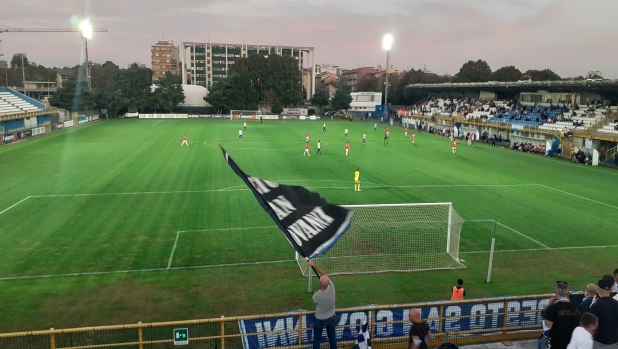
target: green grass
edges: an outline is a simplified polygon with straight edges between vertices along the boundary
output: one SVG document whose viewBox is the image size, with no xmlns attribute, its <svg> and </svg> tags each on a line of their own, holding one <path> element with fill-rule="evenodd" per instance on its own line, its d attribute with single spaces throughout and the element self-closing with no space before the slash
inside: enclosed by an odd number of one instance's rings
<svg viewBox="0 0 618 349">
<path fill-rule="evenodd" d="M 460 142 L 456 156 L 451 153 L 448 139 L 418 132 L 414 146 L 399 127 L 392 127 L 390 145 L 383 146 L 383 124 L 375 135 L 372 122 L 327 121 L 328 132 L 322 133 L 322 122 L 280 121 L 250 122 L 242 140 L 236 139 L 241 122 L 214 120 L 115 120 L 87 125 L 0 148 L 0 265 L 0 332 L 173 320 L 266 313 L 314 307 L 289 244 L 222 157 L 218 144 L 222 144 L 246 173 L 275 182 L 305 186 L 335 204 L 369 204 L 449 201 L 466 221 L 462 231 L 461 250 L 467 269 L 332 277 L 338 289 L 338 307 L 413 302 L 447 298 L 456 278 L 464 278 L 469 297 L 551 292 L 554 280 L 568 280 L 572 288 L 579 289 L 616 268 L 617 247 L 581 248 L 588 246 L 616 246 L 618 172 L 604 168 L 594 168 L 480 144 L 472 148 Z M 493 282 L 485 283 L 493 223 L 475 220 L 498 220 Z M 355 168 L 362 168 L 362 192 L 354 192 L 352 179 Z M 305 130 L 311 130 L 311 157 L 302 157 Z M 343 128 L 350 128 L 351 155 L 345 158 Z M 284 261 L 280 263 L 213 267 L 217 264 Z M 322 140 L 324 156 L 315 156 L 317 139 Z M 188 134 L 190 147 L 180 147 L 183 133 Z M 170 270 L 166 270 L 174 243 L 176 247 Z M 368 144 L 361 148 L 362 132 L 367 132 Z"/>
</svg>

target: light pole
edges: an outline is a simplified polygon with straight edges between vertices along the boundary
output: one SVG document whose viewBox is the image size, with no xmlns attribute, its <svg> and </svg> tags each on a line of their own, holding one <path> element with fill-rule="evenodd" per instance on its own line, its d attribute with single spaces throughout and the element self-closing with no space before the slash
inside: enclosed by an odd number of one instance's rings
<svg viewBox="0 0 618 349">
<path fill-rule="evenodd" d="M 86 20 L 80 24 L 81 36 L 83 41 L 84 61 L 85 76 L 89 89 L 91 88 L 91 82 L 89 65 L 90 65 L 88 54 L 88 50 L 87 43 L 88 45 L 88 40 L 92 38 L 92 26 L 88 20 Z"/>
<path fill-rule="evenodd" d="M 386 73 L 385 82 L 385 106 L 384 110 L 385 110 L 386 117 L 388 117 L 388 85 L 389 87 L 388 78 L 389 61 L 390 55 L 390 51 L 392 48 L 393 37 L 389 34 L 385 35 L 382 41 L 383 48 L 386 52 L 387 54 L 386 65 L 385 75 Z"/>
</svg>

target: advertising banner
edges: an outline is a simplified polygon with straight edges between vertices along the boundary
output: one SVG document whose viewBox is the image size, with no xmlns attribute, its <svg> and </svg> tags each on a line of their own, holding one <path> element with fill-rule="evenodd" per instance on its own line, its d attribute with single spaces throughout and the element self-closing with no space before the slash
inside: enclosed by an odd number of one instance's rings
<svg viewBox="0 0 618 349">
<path fill-rule="evenodd" d="M 19 139 L 27 138 L 32 136 L 32 130 L 24 130 L 26 131 L 21 131 L 17 133 Z"/>
<path fill-rule="evenodd" d="M 548 296 L 538 296 L 538 298 L 498 298 L 494 301 L 486 300 L 444 304 L 440 302 L 420 305 L 394 306 L 391 308 L 375 310 L 375 321 L 371 323 L 370 309 L 357 310 L 353 309 L 336 312 L 336 333 L 337 341 L 355 340 L 363 323 L 368 320 L 373 331 L 373 338 L 404 338 L 408 335 L 411 325 L 408 316 L 410 308 L 420 308 L 422 318 L 428 322 L 432 333 L 436 334 L 440 330 L 451 335 L 461 331 L 478 330 L 473 334 L 468 334 L 464 336 L 477 336 L 495 333 L 505 325 L 507 329 L 513 327 L 531 325 L 542 325 L 538 313 L 548 302 Z M 239 320 L 240 333 L 248 335 L 243 337 L 243 345 L 245 349 L 271 348 L 298 345 L 300 335 L 301 345 L 310 345 L 313 340 L 313 314 L 306 315 L 301 312 L 292 312 L 254 320 Z M 298 328 L 299 316 L 302 322 L 302 329 Z M 321 342 L 327 342 L 325 333 Z"/>
<path fill-rule="evenodd" d="M 522 124 L 512 124 L 512 130 L 521 131 L 523 131 L 524 127 Z"/>
<path fill-rule="evenodd" d="M 18 137 L 17 133 L 11 133 L 2 136 L 2 143 L 4 144 L 12 142 L 17 140 L 18 138 Z"/>
<path fill-rule="evenodd" d="M 140 119 L 144 118 L 147 119 L 178 119 L 189 118 L 188 114 L 141 114 L 140 112 L 139 117 Z"/>
</svg>

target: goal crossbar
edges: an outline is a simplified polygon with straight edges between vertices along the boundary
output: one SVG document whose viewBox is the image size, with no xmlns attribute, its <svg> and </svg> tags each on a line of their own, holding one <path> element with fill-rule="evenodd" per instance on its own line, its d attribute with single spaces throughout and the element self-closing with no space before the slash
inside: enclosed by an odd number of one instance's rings
<svg viewBox="0 0 618 349">
<path fill-rule="evenodd" d="M 370 205 L 341 205 L 355 212 L 349 229 L 327 253 L 316 258 L 316 263 L 331 275 L 394 272 L 466 268 L 459 258 L 459 250 L 461 230 L 464 220 L 452 207 L 452 202 L 435 203 L 388 204 Z M 295 258 L 304 277 L 313 273 L 305 259 L 297 254 Z"/>
</svg>

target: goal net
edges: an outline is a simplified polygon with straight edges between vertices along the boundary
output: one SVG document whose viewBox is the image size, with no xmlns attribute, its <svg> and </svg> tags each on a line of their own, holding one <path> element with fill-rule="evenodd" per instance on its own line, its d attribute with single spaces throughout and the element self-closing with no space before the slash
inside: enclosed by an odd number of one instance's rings
<svg viewBox="0 0 618 349">
<path fill-rule="evenodd" d="M 464 219 L 455 212 L 451 203 L 423 203 L 417 204 L 370 205 L 359 205 L 343 206 L 355 212 L 349 229 L 325 254 L 315 258 L 316 263 L 329 274 L 354 274 L 392 272 L 402 272 L 426 270 L 466 268 L 459 258 L 460 235 Z M 304 276 L 309 276 L 312 272 L 304 257 L 297 255 L 296 260 Z"/>
<path fill-rule="evenodd" d="M 230 118 L 232 121 L 237 120 L 259 120 L 259 118 L 262 113 L 261 111 L 257 110 L 230 110 Z"/>
</svg>

